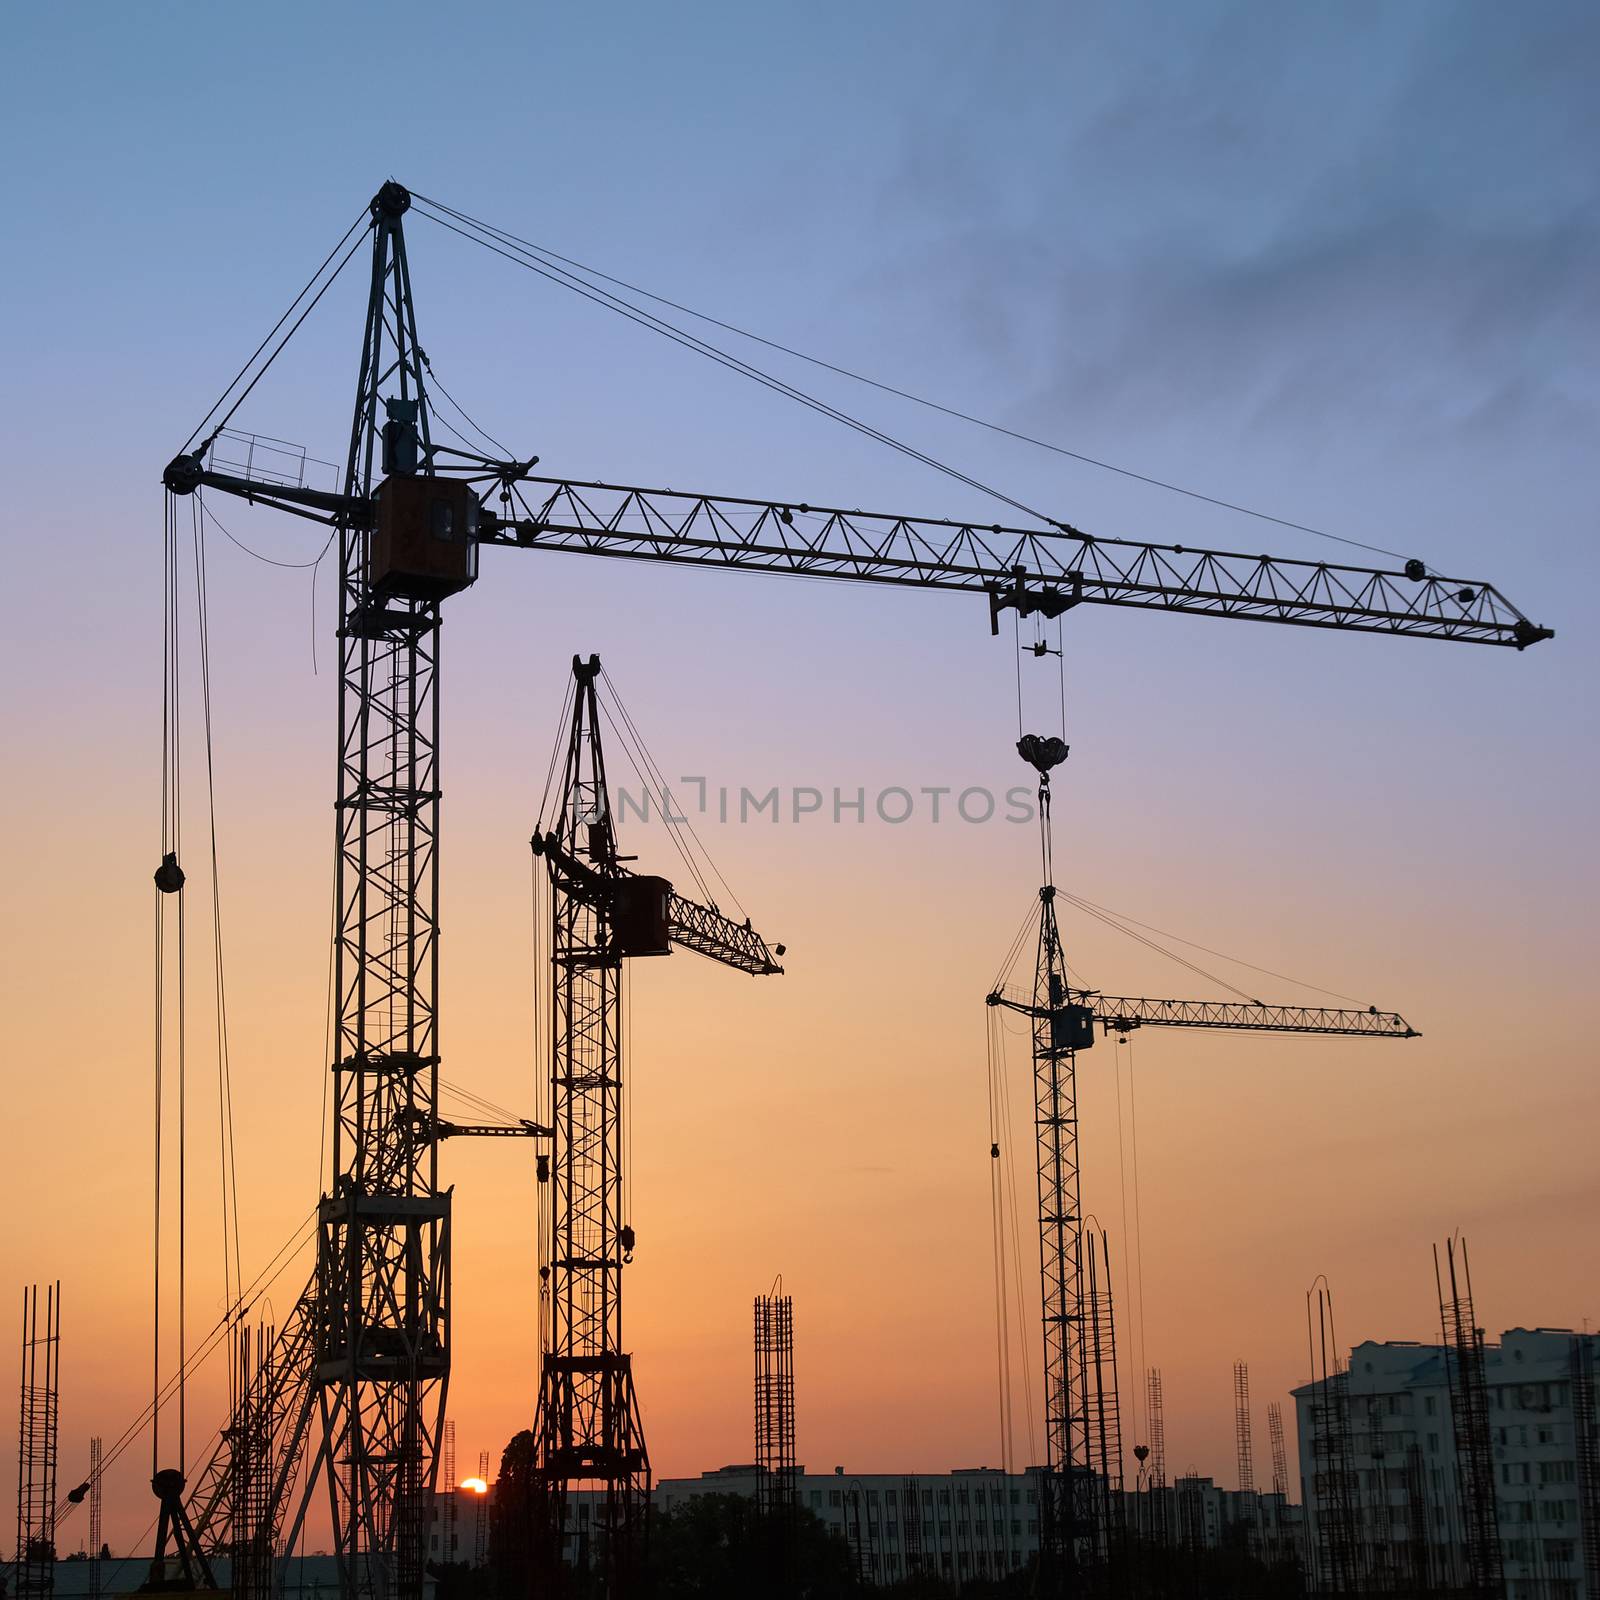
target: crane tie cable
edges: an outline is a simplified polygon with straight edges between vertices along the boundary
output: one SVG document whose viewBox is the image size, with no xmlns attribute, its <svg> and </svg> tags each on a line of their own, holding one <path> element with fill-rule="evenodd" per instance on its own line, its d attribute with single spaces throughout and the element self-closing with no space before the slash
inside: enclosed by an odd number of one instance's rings
<svg viewBox="0 0 1600 1600">
<path fill-rule="evenodd" d="M 369 220 L 364 210 L 346 231 L 190 435 L 180 454 L 187 453 L 198 437 L 301 302 L 351 236 Z M 320 289 L 210 434 L 202 450 L 222 431 L 338 276 L 364 240 L 358 238 Z"/>
<path fill-rule="evenodd" d="M 633 306 L 606 291 L 595 289 L 564 269 L 547 265 L 477 234 L 423 208 L 417 213 L 474 243 L 653 332 L 892 449 L 1051 527 L 1062 527 L 1057 520 L 1002 491 L 897 438 L 649 312 Z"/>
<path fill-rule="evenodd" d="M 671 299 L 481 221 L 439 201 L 413 193 L 413 199 L 532 254 L 549 263 L 557 263 L 593 279 L 598 279 L 798 360 L 901 399 L 1014 440 L 1147 485 L 1226 510 L 1334 542 L 1403 560 L 1401 553 L 1230 501 L 1024 433 L 944 404 L 787 345 Z"/>
</svg>

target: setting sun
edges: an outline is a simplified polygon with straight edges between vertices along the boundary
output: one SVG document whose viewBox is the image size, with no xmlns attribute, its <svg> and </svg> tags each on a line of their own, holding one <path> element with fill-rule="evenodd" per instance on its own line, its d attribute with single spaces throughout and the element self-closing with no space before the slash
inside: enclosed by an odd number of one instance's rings
<svg viewBox="0 0 1600 1600">
<path fill-rule="evenodd" d="M 481 1477 L 469 1477 L 460 1483 L 459 1488 L 480 1495 L 487 1494 L 489 1487 L 488 1483 Z"/>
</svg>

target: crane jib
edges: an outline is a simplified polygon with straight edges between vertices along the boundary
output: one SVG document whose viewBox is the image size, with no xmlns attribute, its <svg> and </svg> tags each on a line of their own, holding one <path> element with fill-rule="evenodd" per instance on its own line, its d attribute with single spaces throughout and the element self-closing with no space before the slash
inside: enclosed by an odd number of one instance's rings
<svg viewBox="0 0 1600 1600">
<path fill-rule="evenodd" d="M 1492 584 L 1430 575 L 1416 561 L 1399 571 L 1095 536 L 1064 524 L 1042 530 L 603 484 L 527 477 L 517 464 L 482 462 L 523 501 L 527 515 L 512 518 L 479 505 L 471 535 L 474 545 L 500 545 L 986 595 L 994 628 L 1003 609 L 1056 616 L 1081 603 L 1521 648 L 1555 636 L 1520 613 Z M 318 521 L 366 531 L 379 522 L 370 500 L 273 484 L 207 469 L 197 457 L 179 456 L 166 470 L 163 481 L 174 494 L 209 487 Z M 523 487 L 544 491 L 538 506 L 527 505 Z"/>
<path fill-rule="evenodd" d="M 519 475 L 512 492 L 527 514 L 517 519 L 485 512 L 480 535 L 485 541 L 694 562 L 838 578 L 987 591 L 996 604 L 1056 614 L 1080 600 L 1437 637 L 1524 647 L 1553 635 L 1525 618 L 1493 585 L 1430 574 L 1419 560 L 1396 570 L 1097 536 L 1063 523 L 1037 529 L 601 483 Z M 523 488 L 544 494 L 535 506 Z"/>
</svg>

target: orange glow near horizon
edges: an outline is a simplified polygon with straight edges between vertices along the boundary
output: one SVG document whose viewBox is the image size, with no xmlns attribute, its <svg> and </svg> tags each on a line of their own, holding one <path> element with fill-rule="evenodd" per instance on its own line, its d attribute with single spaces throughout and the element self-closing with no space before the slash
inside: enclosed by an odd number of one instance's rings
<svg viewBox="0 0 1600 1600">
<path fill-rule="evenodd" d="M 458 1487 L 477 1495 L 483 1495 L 488 1493 L 489 1487 L 488 1483 L 481 1477 L 470 1477 L 461 1481 Z"/>
</svg>

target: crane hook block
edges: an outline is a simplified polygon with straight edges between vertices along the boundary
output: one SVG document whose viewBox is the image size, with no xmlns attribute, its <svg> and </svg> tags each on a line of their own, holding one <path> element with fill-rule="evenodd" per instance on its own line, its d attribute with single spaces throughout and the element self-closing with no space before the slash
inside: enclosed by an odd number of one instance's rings
<svg viewBox="0 0 1600 1600">
<path fill-rule="evenodd" d="M 1068 757 L 1069 747 L 1063 740 L 1054 736 L 1041 736 L 1029 734 L 1019 739 L 1016 747 L 1020 755 L 1044 776 Z"/>
<path fill-rule="evenodd" d="M 164 894 L 173 894 L 178 892 L 184 887 L 185 877 L 174 852 L 168 852 L 163 857 L 160 865 L 154 874 L 154 881 L 158 889 Z"/>
</svg>

